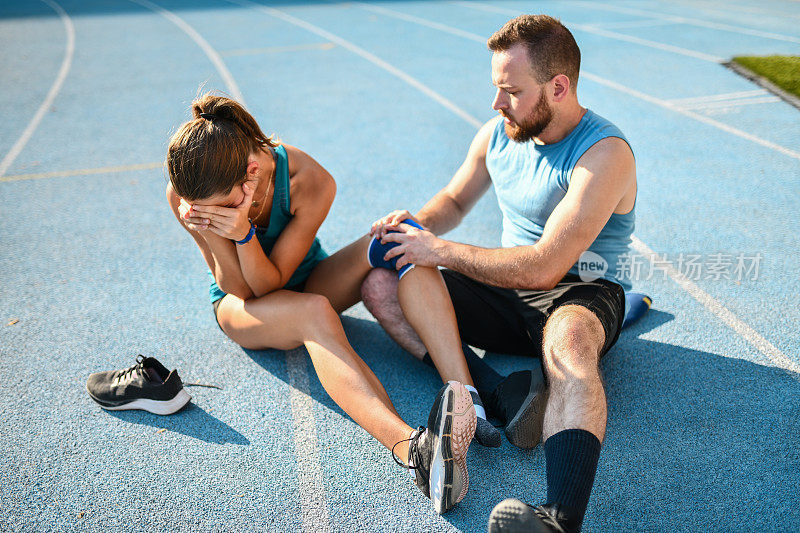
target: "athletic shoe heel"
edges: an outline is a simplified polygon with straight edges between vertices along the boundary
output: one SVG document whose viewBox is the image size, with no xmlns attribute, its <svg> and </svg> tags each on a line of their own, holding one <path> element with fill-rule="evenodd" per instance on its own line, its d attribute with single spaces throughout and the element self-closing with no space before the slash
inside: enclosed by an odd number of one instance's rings
<svg viewBox="0 0 800 533">
<path fill-rule="evenodd" d="M 453 489 L 461 488 L 449 503 L 448 508 L 463 500 L 469 488 L 469 478 L 466 461 L 469 446 L 474 436 L 477 422 L 477 417 L 469 391 L 461 383 L 450 380 L 449 384 L 452 389 L 448 392 L 453 401 L 448 403 L 450 408 L 448 414 L 452 420 L 450 431 L 450 446 L 453 462 L 457 467 L 454 471 Z"/>
</svg>

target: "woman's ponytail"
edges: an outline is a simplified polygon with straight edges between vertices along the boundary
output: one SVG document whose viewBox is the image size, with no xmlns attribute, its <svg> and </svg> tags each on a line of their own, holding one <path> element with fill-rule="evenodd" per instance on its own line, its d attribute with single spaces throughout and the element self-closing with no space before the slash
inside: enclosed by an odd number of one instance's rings
<svg viewBox="0 0 800 533">
<path fill-rule="evenodd" d="M 190 201 L 203 199 L 219 194 L 228 194 L 234 186 L 245 182 L 248 154 L 270 147 L 277 147 L 277 142 L 265 135 L 253 117 L 237 102 L 229 98 L 210 93 L 206 93 L 193 101 L 191 108 L 193 120 L 183 124 L 170 140 L 167 157 L 167 166 L 171 183 L 177 194 Z"/>
</svg>

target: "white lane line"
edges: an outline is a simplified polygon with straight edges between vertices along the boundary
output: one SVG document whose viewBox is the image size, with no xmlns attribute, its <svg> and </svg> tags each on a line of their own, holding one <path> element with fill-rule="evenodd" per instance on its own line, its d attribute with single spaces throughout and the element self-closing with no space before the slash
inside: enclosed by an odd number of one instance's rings
<svg viewBox="0 0 800 533">
<path fill-rule="evenodd" d="M 326 493 L 318 450 L 318 442 L 316 424 L 313 413 L 313 401 L 308 395 L 308 375 L 301 350 L 287 351 L 285 355 L 292 390 L 290 394 L 294 430 L 294 442 L 296 454 L 296 469 L 298 480 L 299 499 L 301 508 L 303 531 L 314 532 L 326 532 L 330 530 Z M 220 56 L 197 31 L 184 21 L 172 13 L 146 0 L 130 0 L 159 13 L 177 25 L 195 41 L 211 60 L 225 83 L 232 97 L 244 105 L 244 99 L 234 79 Z"/>
<path fill-rule="evenodd" d="M 6 182 L 41 179 L 102 174 L 155 169 L 163 168 L 164 162 L 153 162 L 149 163 L 136 164 L 123 166 L 112 166 L 95 168 L 81 169 L 62 171 L 55 171 L 39 173 L 21 174 L 0 177 L 0 182 Z"/>
<path fill-rule="evenodd" d="M 668 109 L 731 134 L 776 151 L 790 157 L 800 160 L 800 152 L 790 149 L 728 125 L 705 116 L 691 111 L 669 102 L 649 95 L 587 72 L 582 71 L 580 75 L 597 83 L 653 104 L 663 108 Z"/>
<path fill-rule="evenodd" d="M 764 96 L 766 97 L 757 98 L 741 99 L 715 102 L 705 103 L 700 103 L 682 106 L 686 109 L 692 109 L 699 110 L 725 108 L 742 107 L 740 106 L 781 102 L 782 100 L 776 96 Z"/>
<path fill-rule="evenodd" d="M 398 19 L 403 20 L 434 29 L 446 33 L 484 44 L 485 46 L 489 36 L 483 36 L 456 28 L 451 26 L 397 11 L 361 2 L 351 2 L 362 9 Z"/>
<path fill-rule="evenodd" d="M 695 283 L 674 267 L 663 257 L 657 254 L 638 238 L 633 235 L 631 244 L 635 250 L 652 261 L 653 259 L 666 266 L 666 271 L 671 278 L 694 298 L 765 356 L 776 366 L 800 374 L 800 366 L 784 354 L 776 347 L 751 327 L 736 316 L 716 299 L 703 290 Z"/>
<path fill-rule="evenodd" d="M 774 40 L 796 43 L 800 43 L 800 38 L 771 32 L 767 32 L 744 27 L 707 21 L 689 17 L 676 16 L 645 9 L 633 8 L 618 6 L 599 2 L 573 1 L 569 5 L 579 5 L 590 9 L 599 10 L 657 18 L 667 22 L 689 25 L 759 37 Z"/>
<path fill-rule="evenodd" d="M 54 10 L 59 15 L 65 28 L 67 41 L 63 60 L 55 81 L 51 87 L 44 100 L 21 135 L 0 163 L 0 176 L 4 175 L 27 144 L 59 92 L 70 70 L 75 50 L 75 30 L 71 19 L 60 5 L 52 0 L 41 0 Z"/>
<path fill-rule="evenodd" d="M 724 58 L 664 43 L 653 41 L 606 30 L 588 25 L 562 20 L 563 23 L 571 29 L 574 29 L 616 40 L 627 42 L 674 53 L 714 63 L 720 63 L 726 60 Z M 476 2 L 464 2 L 458 1 L 452 3 L 468 8 L 514 16 L 521 14 L 519 11 Z"/>
<path fill-rule="evenodd" d="M 287 46 L 278 46 L 247 49 L 238 49 L 219 52 L 222 57 L 231 57 L 262 54 L 279 53 L 289 53 L 302 51 L 325 50 L 330 50 L 335 48 L 334 43 L 316 43 L 312 44 Z"/>
<path fill-rule="evenodd" d="M 668 101 L 657 98 L 635 90 L 582 70 L 580 76 L 637 98 L 684 115 L 698 121 L 712 126 L 760 145 L 777 151 L 783 154 L 800 160 L 800 152 L 789 149 L 705 116 L 690 111 Z M 357 4 L 359 7 L 418 24 L 477 42 L 485 43 L 486 39 L 479 35 L 471 33 L 436 22 L 388 9 L 362 4 Z"/>
<path fill-rule="evenodd" d="M 588 24 L 588 26 L 605 29 L 625 29 L 634 28 L 653 27 L 677 24 L 676 22 L 662 19 L 647 19 L 645 20 L 641 20 L 622 22 L 601 22 Z"/>
<path fill-rule="evenodd" d="M 285 352 L 290 388 L 290 398 L 294 429 L 293 434 L 296 453 L 296 464 L 298 479 L 298 498 L 301 508 L 302 530 L 309 533 L 326 532 L 330 531 L 330 522 L 324 481 L 319 454 L 319 446 L 313 409 L 313 401 L 309 395 L 309 379 L 306 366 L 306 354 L 301 348 Z"/>
<path fill-rule="evenodd" d="M 672 267 L 674 271 L 670 275 L 674 281 L 715 315 L 732 328 L 774 364 L 779 367 L 800 373 L 800 367 L 753 329 L 742 321 L 716 300 L 706 293 L 690 280 Z M 614 83 L 619 90 L 646 100 L 657 105 L 671 109 L 706 123 L 728 130 L 727 126 L 702 116 L 681 109 L 662 100 L 632 90 Z M 391 16 L 402 15 L 397 17 L 407 21 L 417 22 L 429 27 L 442 27 L 442 31 L 452 34 L 462 33 L 462 30 L 448 27 L 442 24 L 415 17 L 380 7 L 381 12 Z M 654 252 L 640 240 L 634 236 L 634 248 L 643 255 L 649 258 L 657 257 Z M 604 84 L 613 82 L 589 74 L 590 79 L 600 80 Z M 463 35 L 471 40 L 475 40 L 476 34 Z M 792 152 L 794 157 L 800 158 L 800 154 Z M 763 141 L 754 137 L 754 142 Z"/>
<path fill-rule="evenodd" d="M 673 0 L 677 3 L 681 3 L 690 6 L 692 9 L 699 10 L 719 16 L 729 16 L 735 12 L 741 13 L 747 16 L 758 15 L 765 15 L 770 16 L 776 19 L 795 18 L 800 18 L 800 14 L 783 11 L 778 11 L 771 7 L 767 9 L 762 9 L 752 6 L 744 6 L 740 4 L 735 4 L 730 2 L 726 2 L 721 6 L 717 3 L 698 0 Z"/>
<path fill-rule="evenodd" d="M 760 96 L 768 94 L 767 90 L 761 89 L 751 90 L 702 96 L 667 100 L 668 102 L 679 105 L 687 105 L 697 103 L 702 103 L 726 100 L 756 96 Z"/>
<path fill-rule="evenodd" d="M 270 15 L 302 28 L 342 47 L 356 54 L 415 88 L 430 98 L 434 100 L 475 127 L 480 127 L 482 123 L 461 109 L 451 101 L 431 89 L 423 83 L 369 52 L 319 27 L 279 10 L 246 0 L 228 0 L 229 2 L 247 7 L 258 9 Z"/>
<path fill-rule="evenodd" d="M 214 48 L 191 26 L 182 19 L 173 13 L 147 0 L 129 0 L 161 15 L 177 26 L 193 40 L 203 51 L 208 58 L 213 64 L 227 87 L 231 97 L 247 108 L 244 98 L 236 82 L 220 56 Z"/>
</svg>

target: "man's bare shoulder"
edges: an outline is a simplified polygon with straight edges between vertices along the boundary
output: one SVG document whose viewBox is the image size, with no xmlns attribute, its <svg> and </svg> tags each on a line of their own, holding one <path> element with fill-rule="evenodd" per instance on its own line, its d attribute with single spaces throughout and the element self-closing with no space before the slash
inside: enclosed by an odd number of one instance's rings
<svg viewBox="0 0 800 533">
<path fill-rule="evenodd" d="M 490 140 L 494 131 L 497 126 L 498 120 L 502 120 L 502 117 L 498 116 L 491 119 L 482 125 L 476 134 L 470 146 L 470 156 L 477 158 L 484 158 L 488 150 Z"/>
<path fill-rule="evenodd" d="M 635 162 L 632 150 L 627 142 L 623 139 L 619 137 L 607 137 L 602 139 L 590 147 L 579 159 L 576 164 L 576 167 L 583 167 L 591 170 L 594 167 L 626 167 L 631 169 L 635 168 Z"/>
<path fill-rule="evenodd" d="M 501 116 L 496 116 L 484 123 L 481 127 L 476 135 L 476 139 L 479 138 L 484 140 L 487 144 L 493 133 L 497 126 L 499 121 L 503 121 Z"/>
</svg>

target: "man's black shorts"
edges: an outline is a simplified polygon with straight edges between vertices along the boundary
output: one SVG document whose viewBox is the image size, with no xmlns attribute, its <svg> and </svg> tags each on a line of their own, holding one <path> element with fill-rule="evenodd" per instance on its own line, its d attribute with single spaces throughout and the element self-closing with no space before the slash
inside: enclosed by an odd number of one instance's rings
<svg viewBox="0 0 800 533">
<path fill-rule="evenodd" d="M 544 327 L 548 318 L 558 307 L 566 305 L 580 305 L 592 311 L 599 319 L 605 331 L 605 344 L 601 353 L 601 358 L 613 345 L 619 336 L 625 313 L 625 297 L 623 288 L 616 283 L 602 279 L 586 283 L 577 276 L 569 274 L 550 291 L 505 289 L 483 284 L 452 270 L 441 270 L 453 303 L 462 340 L 472 346 L 496 353 L 542 356 L 542 338 Z"/>
</svg>

